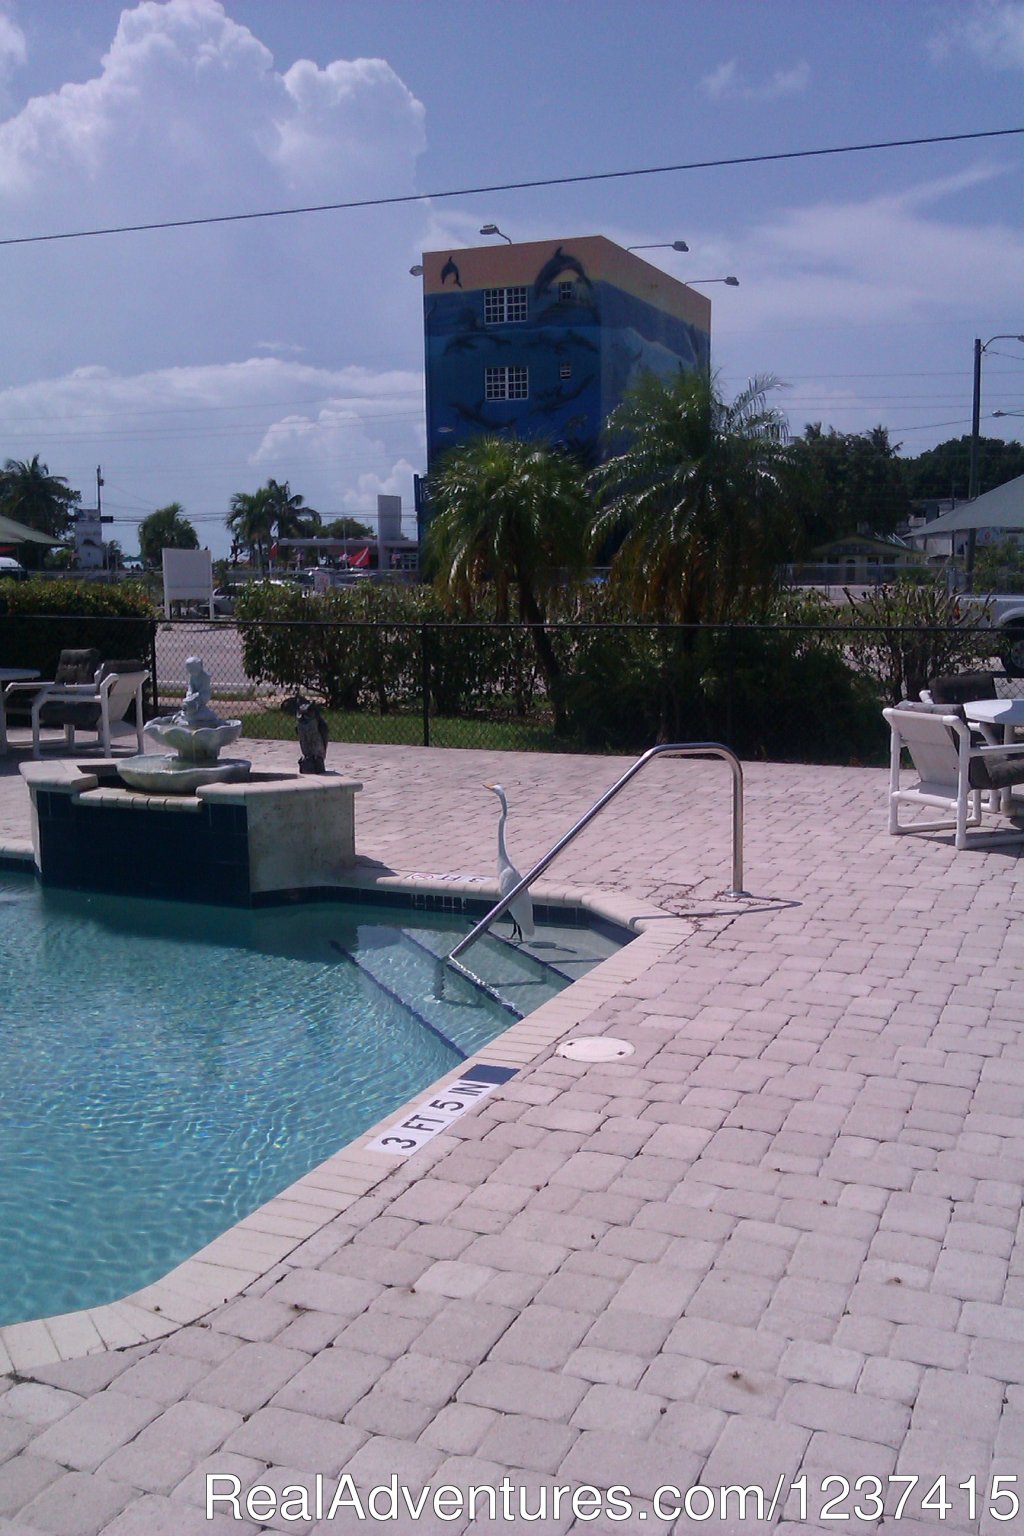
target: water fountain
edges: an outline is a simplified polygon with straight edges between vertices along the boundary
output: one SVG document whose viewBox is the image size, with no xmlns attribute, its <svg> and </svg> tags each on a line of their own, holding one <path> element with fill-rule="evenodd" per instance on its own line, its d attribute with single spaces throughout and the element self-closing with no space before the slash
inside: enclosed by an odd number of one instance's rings
<svg viewBox="0 0 1024 1536">
<path fill-rule="evenodd" d="M 158 717 L 145 724 L 145 733 L 161 745 L 171 748 L 170 752 L 141 754 L 118 763 L 118 771 L 122 779 L 132 787 L 154 793 L 192 793 L 202 785 L 243 780 L 249 777 L 251 763 L 245 759 L 219 759 L 220 750 L 237 740 L 242 728 L 241 720 L 222 720 L 210 706 L 211 680 L 198 655 L 185 660 L 188 688 L 181 709 L 173 715 Z"/>
<path fill-rule="evenodd" d="M 188 686 L 179 711 L 147 722 L 145 733 L 166 751 L 106 760 L 67 758 L 34 761 L 21 767 L 33 801 L 33 858 L 44 884 L 69 888 L 246 906 L 306 898 L 334 888 L 355 862 L 354 799 L 362 784 L 325 768 L 320 755 L 311 760 L 305 744 L 299 774 L 271 769 L 252 774 L 249 760 L 219 756 L 242 732 L 242 720 L 220 718 L 211 707 L 211 679 L 198 656 L 186 660 Z M 324 750 L 321 733 L 314 744 Z"/>
</svg>

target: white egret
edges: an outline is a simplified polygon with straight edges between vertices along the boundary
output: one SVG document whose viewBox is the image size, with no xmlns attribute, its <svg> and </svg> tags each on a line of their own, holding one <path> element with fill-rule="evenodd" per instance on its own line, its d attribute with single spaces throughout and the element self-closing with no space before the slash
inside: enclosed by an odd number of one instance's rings
<svg viewBox="0 0 1024 1536">
<path fill-rule="evenodd" d="M 488 783 L 483 786 L 496 795 L 501 805 L 501 815 L 498 828 L 498 884 L 499 894 L 502 898 L 517 885 L 522 877 L 508 856 L 505 841 L 505 828 L 508 815 L 508 804 L 505 792 L 501 785 Z M 523 890 L 505 911 L 512 921 L 512 935 L 515 942 L 521 942 L 524 936 L 532 936 L 534 932 L 533 905 L 529 890 Z"/>
</svg>

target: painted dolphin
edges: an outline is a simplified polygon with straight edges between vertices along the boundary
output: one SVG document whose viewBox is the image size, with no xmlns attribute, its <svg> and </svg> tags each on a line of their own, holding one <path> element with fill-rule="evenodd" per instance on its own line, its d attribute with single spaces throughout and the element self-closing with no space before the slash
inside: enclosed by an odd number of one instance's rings
<svg viewBox="0 0 1024 1536">
<path fill-rule="evenodd" d="M 449 276 L 454 277 L 455 285 L 461 289 L 462 285 L 459 269 L 453 258 L 449 257 L 441 270 L 440 277 L 442 285 L 446 283 Z"/>
<path fill-rule="evenodd" d="M 577 258 L 565 252 L 561 244 L 541 269 L 534 282 L 534 295 L 538 296 L 550 287 L 562 272 L 571 272 L 590 288 L 591 284 L 583 266 Z"/>
</svg>

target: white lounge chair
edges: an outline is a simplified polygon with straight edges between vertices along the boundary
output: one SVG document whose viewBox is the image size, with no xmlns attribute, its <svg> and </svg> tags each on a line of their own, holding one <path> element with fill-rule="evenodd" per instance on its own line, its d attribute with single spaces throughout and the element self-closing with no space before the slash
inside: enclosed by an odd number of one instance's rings
<svg viewBox="0 0 1024 1536">
<path fill-rule="evenodd" d="M 134 730 L 139 754 L 144 751 L 144 720 L 143 691 L 150 674 L 137 659 L 126 661 L 108 661 L 101 665 L 92 682 L 73 684 L 49 684 L 40 690 L 32 702 L 33 757 L 39 758 L 41 754 L 40 729 L 45 726 L 64 726 L 66 749 L 74 750 L 76 729 L 95 730 L 105 755 L 111 755 L 114 727 L 123 722 L 133 701 L 135 706 Z"/>
<path fill-rule="evenodd" d="M 999 746 L 975 745 L 962 709 L 954 705 L 904 701 L 899 706 L 882 711 L 891 728 L 891 754 L 889 800 L 889 832 L 894 833 L 954 830 L 954 845 L 958 850 L 967 847 L 967 829 L 981 826 L 983 814 L 998 812 L 1001 792 L 1024 781 L 1024 746 Z M 932 806 L 946 811 L 953 819 L 899 824 L 899 805 Z M 919 781 L 911 787 L 900 787 L 901 753 L 907 749 Z M 1008 838 L 1024 838 L 1024 829 L 997 835 Z"/>
</svg>

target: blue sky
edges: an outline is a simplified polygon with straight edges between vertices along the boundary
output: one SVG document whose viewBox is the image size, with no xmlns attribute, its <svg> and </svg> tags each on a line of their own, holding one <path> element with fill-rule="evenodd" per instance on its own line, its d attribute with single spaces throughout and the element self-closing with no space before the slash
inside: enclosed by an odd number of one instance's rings
<svg viewBox="0 0 1024 1536">
<path fill-rule="evenodd" d="M 777 374 L 793 432 L 812 420 L 853 432 L 882 422 L 908 453 L 970 430 L 972 338 L 1024 331 L 1024 137 L 662 175 L 191 229 L 0 248 L 0 458 L 39 455 L 90 501 L 99 463 L 114 533 L 131 553 L 139 518 L 177 499 L 216 555 L 227 551 L 224 517 L 231 493 L 284 478 L 325 516 L 373 514 L 377 491 L 399 492 L 411 508 L 412 473 L 424 469 L 420 286 L 407 272 L 422 250 L 477 243 L 485 221 L 524 241 L 602 233 L 625 244 L 686 239 L 690 254 L 647 253 L 681 280 L 737 274 L 740 288 L 713 287 L 713 359 L 727 394 L 757 374 Z M 0 234 L 5 237 L 411 193 L 833 145 L 1024 126 L 1024 3 L 841 0 L 182 0 L 126 5 L 97 0 L 0 0 Z M 983 430 L 1020 438 L 1024 419 L 991 420 L 992 410 L 1024 411 L 1024 344 L 995 342 L 984 357 Z"/>
</svg>

